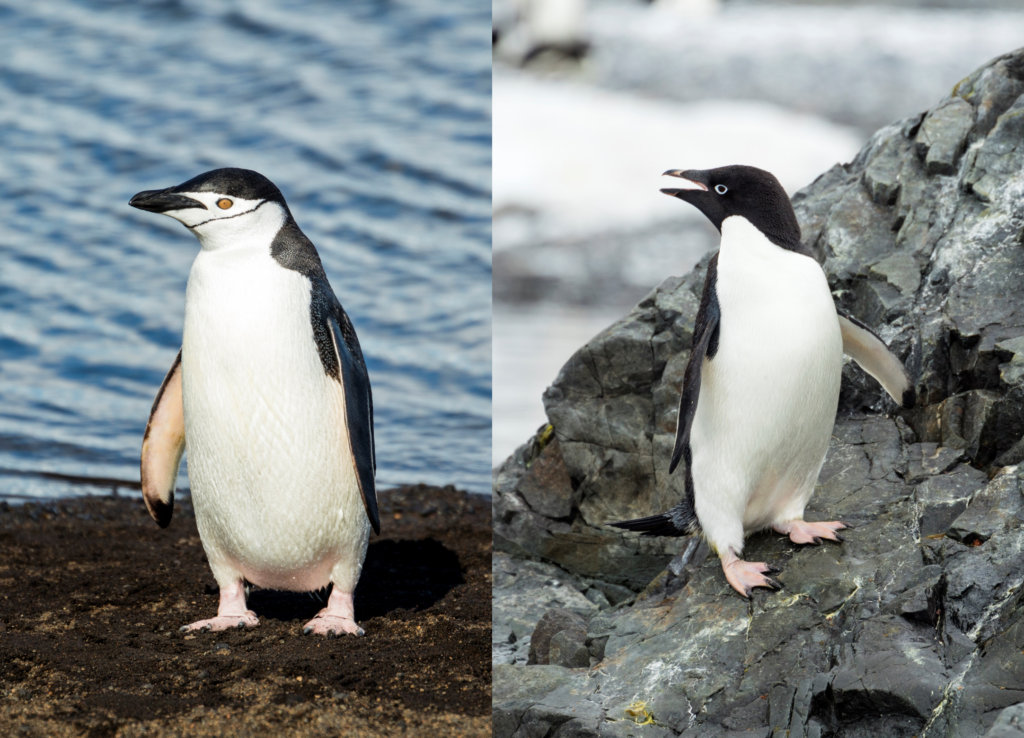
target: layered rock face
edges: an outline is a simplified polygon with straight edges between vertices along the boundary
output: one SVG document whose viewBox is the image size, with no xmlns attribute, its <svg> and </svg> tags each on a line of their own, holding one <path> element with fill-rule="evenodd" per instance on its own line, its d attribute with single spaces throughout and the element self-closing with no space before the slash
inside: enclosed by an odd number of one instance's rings
<svg viewBox="0 0 1024 738">
<path fill-rule="evenodd" d="M 662 513 L 681 499 L 683 474 L 668 475 L 678 401 L 707 259 L 687 277 L 667 279 L 623 319 L 576 352 L 544 396 L 550 426 L 515 453 L 494 476 L 495 540 L 507 582 L 515 580 L 515 562 L 531 559 L 532 577 L 542 568 L 580 599 L 557 602 L 588 622 L 585 637 L 573 628 L 544 634 L 562 663 L 578 664 L 586 647 L 592 668 L 524 664 L 526 654 L 506 644 L 529 637 L 527 624 L 512 625 L 516 586 L 496 587 L 495 660 L 495 726 L 497 736 L 598 735 L 980 736 L 1016 720 L 1015 712 L 995 727 L 1000 711 L 1024 699 L 1024 493 L 1024 360 L 1024 54 L 1023 50 L 998 58 L 957 85 L 950 97 L 925 114 L 879 130 L 852 163 L 834 167 L 793 198 L 805 240 L 819 256 L 838 304 L 879 332 L 918 380 L 919 407 L 899 413 L 878 385 L 854 364 L 845 366 L 837 426 L 807 519 L 841 519 L 853 525 L 844 545 L 798 548 L 771 533 L 750 538 L 745 558 L 781 565 L 782 593 L 758 591 L 749 603 L 730 591 L 715 557 L 685 539 L 641 538 L 606 527 L 606 522 Z M 601 599 L 602 587 L 642 593 L 635 599 Z"/>
</svg>

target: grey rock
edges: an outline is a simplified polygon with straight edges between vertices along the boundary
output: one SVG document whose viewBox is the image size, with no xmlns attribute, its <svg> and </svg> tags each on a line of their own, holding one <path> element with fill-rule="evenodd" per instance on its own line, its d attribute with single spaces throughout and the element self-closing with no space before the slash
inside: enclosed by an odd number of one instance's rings
<svg viewBox="0 0 1024 738">
<path fill-rule="evenodd" d="M 513 734 L 547 735 L 561 729 L 609 735 L 915 736 L 957 738 L 984 736 L 1024 693 L 1024 223 L 1024 50 L 998 58 L 960 83 L 935 110 L 881 129 L 852 163 L 835 167 L 793 198 L 805 238 L 820 258 L 838 304 L 869 324 L 885 339 L 915 377 L 920 406 L 899 411 L 855 365 L 845 366 L 838 418 L 806 519 L 849 522 L 845 543 L 798 547 L 772 533 L 752 535 L 743 557 L 779 566 L 782 592 L 756 591 L 748 602 L 727 585 L 718 559 L 683 539 L 645 539 L 607 527 L 606 522 L 662 512 L 682 495 L 682 475 L 667 474 L 679 396 L 706 260 L 685 277 L 665 280 L 620 321 L 577 351 L 545 394 L 545 407 L 573 498 L 571 513 L 558 519 L 539 514 L 521 490 L 530 467 L 552 444 L 526 443 L 494 474 L 495 547 L 510 556 L 542 559 L 575 578 L 579 594 L 603 581 L 639 594 L 600 609 L 584 596 L 589 671 L 564 669 L 541 690 L 534 666 L 496 666 L 495 716 L 517 715 Z M 500 587 L 495 590 L 495 612 L 504 609 Z M 580 654 L 578 636 L 563 640 Z"/>
<path fill-rule="evenodd" d="M 921 443 L 908 446 L 908 464 L 906 475 L 907 481 L 915 481 L 950 471 L 967 457 L 962 449 L 958 449 L 940 446 L 936 443 Z"/>
<path fill-rule="evenodd" d="M 928 113 L 921 126 L 916 139 L 919 154 L 925 161 L 928 173 L 948 175 L 954 173 L 954 166 L 963 151 L 967 135 L 974 124 L 975 112 L 972 105 L 960 97 L 952 97 Z"/>
<path fill-rule="evenodd" d="M 1024 738 L 1024 702 L 1003 709 L 990 730 L 985 734 L 985 738 Z"/>
<path fill-rule="evenodd" d="M 571 666 L 589 666 L 589 654 L 586 647 L 587 630 L 586 621 L 579 615 L 567 609 L 552 609 L 543 615 L 531 637 L 531 643 L 528 664 Z M 559 635 L 563 636 L 556 644 L 554 638 Z M 583 663 L 575 663 L 578 659 L 583 659 Z"/>
<path fill-rule="evenodd" d="M 586 588 L 579 579 L 552 565 L 541 562 L 517 560 L 497 551 L 493 556 L 492 565 L 494 601 L 492 607 L 492 660 L 493 664 L 526 663 L 531 647 L 531 636 L 544 613 L 553 609 L 563 609 L 587 616 L 597 610 L 597 606 L 579 591 Z"/>
<path fill-rule="evenodd" d="M 560 630 L 551 637 L 548 650 L 547 663 L 570 668 L 588 667 L 590 663 L 590 653 L 586 643 L 586 636 L 585 629 L 580 631 L 574 630 Z"/>
</svg>

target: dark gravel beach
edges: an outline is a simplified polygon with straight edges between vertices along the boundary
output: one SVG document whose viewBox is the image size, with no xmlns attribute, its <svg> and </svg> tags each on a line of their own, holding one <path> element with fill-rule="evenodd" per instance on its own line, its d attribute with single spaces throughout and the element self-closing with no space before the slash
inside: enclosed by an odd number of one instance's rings
<svg viewBox="0 0 1024 738">
<path fill-rule="evenodd" d="M 262 624 L 251 631 L 183 635 L 180 625 L 215 613 L 219 593 L 208 567 L 188 499 L 179 502 L 169 529 L 159 530 L 138 498 L 91 497 L 0 508 L 0 736 L 189 736 L 280 735 L 295 736 L 429 734 L 490 735 L 491 501 L 453 489 L 418 486 L 381 492 L 382 535 L 372 539 L 356 597 L 356 618 L 367 636 L 329 640 L 300 634 L 303 624 L 324 605 L 312 595 L 254 590 L 249 599 Z"/>
</svg>

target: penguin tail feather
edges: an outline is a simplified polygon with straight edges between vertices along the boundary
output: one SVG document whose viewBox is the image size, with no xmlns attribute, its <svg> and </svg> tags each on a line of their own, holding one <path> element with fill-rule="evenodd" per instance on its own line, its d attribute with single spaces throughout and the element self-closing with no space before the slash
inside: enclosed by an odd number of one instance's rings
<svg viewBox="0 0 1024 738">
<path fill-rule="evenodd" d="M 646 536 L 663 536 L 678 537 L 690 535 L 691 531 L 679 529 L 673 521 L 669 512 L 657 515 L 638 519 L 608 523 L 608 525 L 625 530 L 641 533 Z"/>
</svg>

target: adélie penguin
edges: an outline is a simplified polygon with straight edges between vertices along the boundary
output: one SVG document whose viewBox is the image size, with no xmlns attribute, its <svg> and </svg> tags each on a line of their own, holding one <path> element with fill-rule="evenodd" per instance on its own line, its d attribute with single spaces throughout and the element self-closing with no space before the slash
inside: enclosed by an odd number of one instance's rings
<svg viewBox="0 0 1024 738">
<path fill-rule="evenodd" d="M 805 522 L 803 516 L 825 457 L 837 409 L 844 352 L 876 379 L 896 402 L 910 409 L 915 404 L 915 388 L 902 364 L 870 329 L 852 318 L 838 314 L 824 272 L 801 240 L 800 228 L 790 200 L 774 175 L 750 166 L 730 166 L 707 170 L 670 170 L 664 174 L 681 180 L 677 187 L 660 191 L 696 206 L 721 232 L 720 250 L 710 260 L 694 329 L 691 355 L 685 371 L 670 474 L 685 461 L 684 500 L 664 514 L 611 524 L 619 528 L 661 536 L 703 535 L 720 558 L 728 583 L 747 598 L 754 587 L 779 588 L 773 566 L 741 560 L 746 535 L 770 528 L 800 544 L 843 540 L 838 531 L 847 527 L 841 522 Z"/>
<path fill-rule="evenodd" d="M 354 621 L 353 595 L 366 554 L 370 529 L 380 533 L 374 482 L 375 459 L 372 398 L 368 374 L 354 328 L 330 286 L 314 245 L 300 230 L 279 189 L 261 173 L 228 167 L 207 172 L 175 187 L 138 193 L 129 202 L 133 207 L 170 216 L 194 232 L 202 246 L 188 278 L 182 348 L 157 394 L 144 436 L 141 459 L 142 490 L 148 510 L 162 528 L 170 524 L 177 468 L 187 445 L 193 506 L 201 539 L 221 596 L 217 616 L 184 626 L 182 630 L 218 630 L 258 626 L 256 614 L 246 608 L 246 582 L 280 590 L 313 591 L 334 584 L 327 605 L 303 630 L 327 636 L 364 633 Z"/>
</svg>

